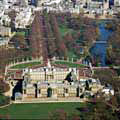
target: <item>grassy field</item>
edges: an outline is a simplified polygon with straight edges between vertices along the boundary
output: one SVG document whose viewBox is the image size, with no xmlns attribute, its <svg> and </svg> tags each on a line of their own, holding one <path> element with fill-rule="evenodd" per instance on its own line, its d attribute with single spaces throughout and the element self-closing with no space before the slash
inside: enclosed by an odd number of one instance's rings
<svg viewBox="0 0 120 120">
<path fill-rule="evenodd" d="M 41 64 L 41 62 L 28 62 L 30 63 L 19 64 L 12 67 L 10 68 L 15 69 L 22 69 L 27 67 L 31 67 L 32 66 Z"/>
<path fill-rule="evenodd" d="M 25 36 L 25 32 L 16 32 L 16 35 Z"/>
<path fill-rule="evenodd" d="M 61 110 L 61 109 L 65 111 L 68 115 L 75 114 L 79 115 L 80 113 L 80 111 L 78 109 L 82 107 L 84 107 L 87 105 L 84 103 L 32 103 L 34 104 L 31 103 L 27 104 L 13 104 L 8 107 L 4 108 L 0 108 L 0 116 L 9 116 L 10 119 L 33 119 L 31 120 L 40 119 L 45 119 L 49 118 L 51 112 L 52 113 L 56 111 L 54 110 Z"/>
<path fill-rule="evenodd" d="M 86 67 L 82 64 L 78 64 L 70 62 L 64 61 L 55 61 L 55 64 L 59 64 L 66 65 L 69 67 Z"/>
</svg>

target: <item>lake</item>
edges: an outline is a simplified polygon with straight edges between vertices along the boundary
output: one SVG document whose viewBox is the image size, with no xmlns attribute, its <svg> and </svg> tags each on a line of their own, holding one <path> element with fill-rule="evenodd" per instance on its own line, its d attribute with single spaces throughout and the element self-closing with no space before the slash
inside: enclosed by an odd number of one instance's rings
<svg viewBox="0 0 120 120">
<path fill-rule="evenodd" d="M 102 66 L 106 66 L 106 54 L 107 42 L 109 39 L 109 38 L 113 31 L 111 30 L 106 29 L 105 26 L 107 22 L 110 22 L 108 21 L 101 21 L 98 25 L 100 34 L 98 40 L 99 41 L 101 41 L 101 43 L 95 43 L 90 50 L 90 51 L 94 58 L 98 57 L 100 60 L 101 67 Z M 104 42 L 105 40 L 106 42 L 105 44 Z M 102 42 L 103 41 L 103 44 Z"/>
</svg>

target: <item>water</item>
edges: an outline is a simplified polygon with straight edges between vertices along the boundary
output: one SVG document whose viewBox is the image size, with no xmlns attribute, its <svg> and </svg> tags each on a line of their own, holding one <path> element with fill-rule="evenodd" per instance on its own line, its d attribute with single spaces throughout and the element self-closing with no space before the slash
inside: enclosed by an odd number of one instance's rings
<svg viewBox="0 0 120 120">
<path fill-rule="evenodd" d="M 110 6 L 114 5 L 114 0 L 109 0 L 109 2 Z"/>
<path fill-rule="evenodd" d="M 31 0 L 31 4 L 36 6 L 37 4 L 37 0 Z"/>
<path fill-rule="evenodd" d="M 100 60 L 101 66 L 106 66 L 106 53 L 107 43 L 95 43 L 91 49 L 90 51 L 91 53 L 94 57 L 98 57 Z M 99 41 L 108 41 L 109 38 L 112 32 L 113 31 L 105 29 L 105 22 L 101 22 L 99 25 L 99 33 L 100 31 Z"/>
</svg>

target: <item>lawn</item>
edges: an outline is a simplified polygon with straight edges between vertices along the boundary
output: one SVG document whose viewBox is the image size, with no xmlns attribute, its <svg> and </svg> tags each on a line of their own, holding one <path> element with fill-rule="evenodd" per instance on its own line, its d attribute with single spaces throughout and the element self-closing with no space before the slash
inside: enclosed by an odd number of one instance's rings
<svg viewBox="0 0 120 120">
<path fill-rule="evenodd" d="M 10 68 L 15 69 L 22 69 L 27 67 L 31 67 L 32 66 L 41 64 L 41 62 L 28 62 L 30 63 L 19 64 L 12 67 Z"/>
<path fill-rule="evenodd" d="M 25 32 L 16 32 L 16 35 L 25 36 Z"/>
<path fill-rule="evenodd" d="M 61 110 L 61 109 L 65 111 L 68 115 L 75 114 L 79 115 L 80 113 L 78 109 L 82 107 L 84 107 L 87 105 L 84 103 L 78 103 L 74 102 L 76 103 L 35 103 L 31 104 L 33 103 L 23 104 L 13 104 L 8 107 L 4 108 L 0 108 L 0 116 L 4 116 L 2 117 L 9 116 L 11 120 L 12 119 L 33 119 L 31 120 L 40 119 L 45 119 L 49 118 L 50 113 L 54 113 L 56 109 L 57 110 Z"/>
<path fill-rule="evenodd" d="M 73 52 L 75 51 L 68 51 L 67 55 L 68 55 L 69 58 L 73 58 L 75 61 L 80 58 Z"/>
<path fill-rule="evenodd" d="M 73 62 L 61 61 L 56 61 L 53 63 L 58 64 L 67 65 L 69 67 L 85 67 L 85 65 L 81 64 L 71 63 Z"/>
</svg>

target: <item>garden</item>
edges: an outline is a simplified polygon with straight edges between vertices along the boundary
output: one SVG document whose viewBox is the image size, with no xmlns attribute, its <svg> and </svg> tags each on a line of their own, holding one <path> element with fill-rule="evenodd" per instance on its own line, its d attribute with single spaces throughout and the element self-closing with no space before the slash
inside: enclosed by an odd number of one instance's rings
<svg viewBox="0 0 120 120">
<path fill-rule="evenodd" d="M 25 68 L 30 67 L 41 64 L 41 62 L 28 62 L 30 63 L 25 63 L 16 65 L 10 68 L 14 69 L 21 69 Z"/>
<path fill-rule="evenodd" d="M 53 63 L 57 64 L 61 65 L 59 64 L 64 65 L 65 65 L 69 67 L 76 67 L 74 68 L 81 67 L 85 67 L 85 65 L 83 64 L 77 64 L 72 62 L 64 61 L 56 61 Z"/>
</svg>

